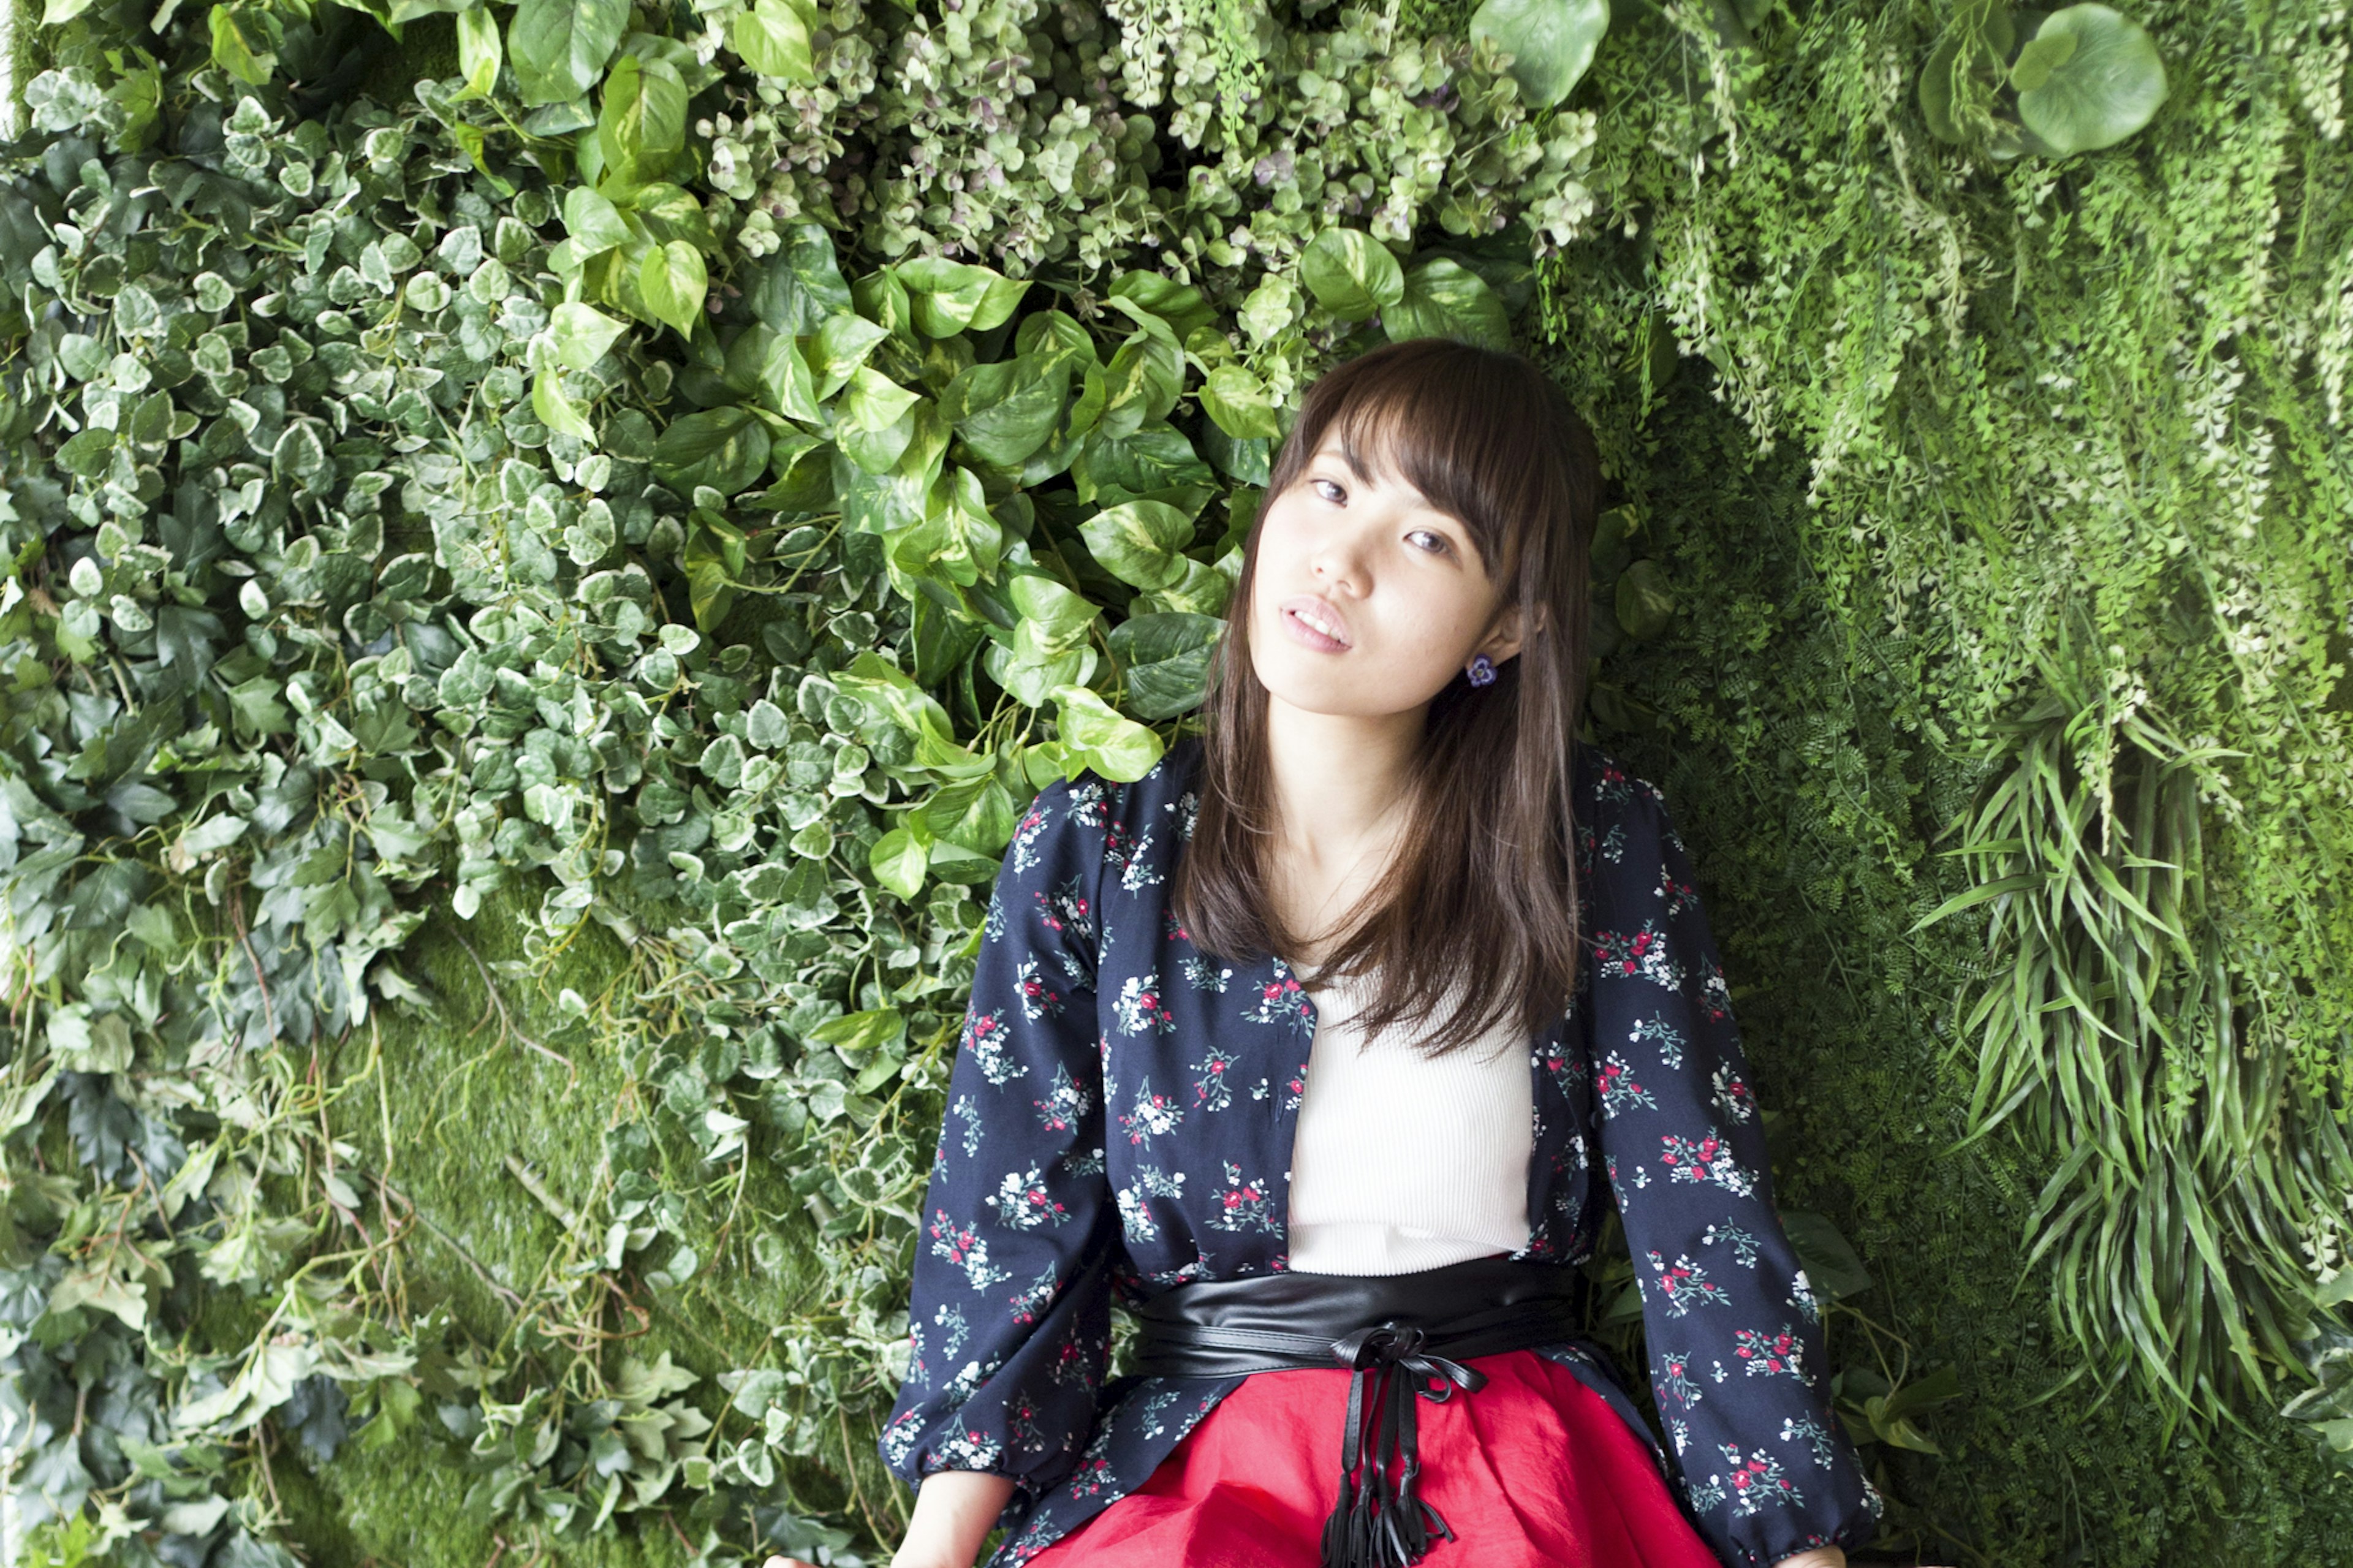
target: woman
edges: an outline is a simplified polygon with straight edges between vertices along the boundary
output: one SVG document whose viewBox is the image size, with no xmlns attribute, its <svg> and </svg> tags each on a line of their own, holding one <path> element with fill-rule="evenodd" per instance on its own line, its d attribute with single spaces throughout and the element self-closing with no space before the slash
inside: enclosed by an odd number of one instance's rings
<svg viewBox="0 0 2353 1568">
<path fill-rule="evenodd" d="M 1008 1528 L 994 1568 L 1273 1564 L 1837 1568 L 1880 1510 L 1825 1397 L 1817 1305 L 1775 1213 L 1757 1108 L 1687 858 L 1656 791 L 1572 739 L 1586 665 L 1587 558 L 1599 483 L 1592 437 L 1547 377 L 1523 357 L 1443 340 L 1412 340 L 1338 365 L 1311 388 L 1253 524 L 1198 736 L 1176 742 L 1146 778 L 1123 786 L 1088 773 L 1041 792 L 1014 836 L 992 898 L 915 1259 L 910 1365 L 881 1450 L 919 1497 L 894 1568 L 968 1568 L 992 1526 Z M 1620 1209 L 1641 1280 L 1652 1384 L 1673 1444 L 1671 1461 L 1586 1342 L 1579 1271 L 1609 1203 Z M 1136 1373 L 1104 1383 L 1113 1300 L 1139 1317 Z"/>
</svg>

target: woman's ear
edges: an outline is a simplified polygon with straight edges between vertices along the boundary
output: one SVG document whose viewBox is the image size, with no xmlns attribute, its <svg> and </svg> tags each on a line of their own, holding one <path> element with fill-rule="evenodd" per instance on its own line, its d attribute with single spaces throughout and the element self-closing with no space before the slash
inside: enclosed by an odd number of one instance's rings
<svg viewBox="0 0 2353 1568">
<path fill-rule="evenodd" d="M 1489 636 L 1473 652 L 1485 654 L 1493 663 L 1501 664 L 1522 650 L 1525 641 L 1522 635 L 1523 616 L 1520 606 L 1514 603 L 1503 611 Z M 1537 625 L 1541 626 L 1543 611 L 1539 605 Z"/>
</svg>

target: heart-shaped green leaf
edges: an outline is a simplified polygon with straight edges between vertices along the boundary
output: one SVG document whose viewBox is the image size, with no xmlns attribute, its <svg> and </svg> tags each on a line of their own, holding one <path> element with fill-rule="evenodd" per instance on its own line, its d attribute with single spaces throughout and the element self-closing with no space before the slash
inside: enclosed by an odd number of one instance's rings
<svg viewBox="0 0 2353 1568">
<path fill-rule="evenodd" d="M 1388 247 L 1362 231 L 1335 227 L 1324 230 L 1301 254 L 1300 277 L 1324 309 L 1344 321 L 1359 321 L 1398 302 L 1403 296 L 1406 282 L 1400 264 Z"/>
<path fill-rule="evenodd" d="M 709 282 L 702 254 L 691 244 L 675 239 L 649 248 L 638 268 L 638 282 L 648 310 L 659 321 L 677 329 L 681 336 L 691 337 L 695 322 L 702 313 Z"/>
<path fill-rule="evenodd" d="M 628 0 L 520 0 L 508 32 L 508 51 L 526 107 L 563 103 L 580 97 L 595 85 L 626 29 Z"/>
</svg>

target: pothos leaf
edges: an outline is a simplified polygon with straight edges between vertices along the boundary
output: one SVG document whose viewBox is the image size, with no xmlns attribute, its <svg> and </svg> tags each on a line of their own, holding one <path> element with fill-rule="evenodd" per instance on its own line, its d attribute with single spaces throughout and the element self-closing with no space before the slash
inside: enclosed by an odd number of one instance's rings
<svg viewBox="0 0 2353 1568">
<path fill-rule="evenodd" d="M 521 0 L 509 27 L 508 49 L 526 106 L 534 107 L 565 102 L 582 96 L 594 86 L 626 29 L 628 0 Z"/>
</svg>

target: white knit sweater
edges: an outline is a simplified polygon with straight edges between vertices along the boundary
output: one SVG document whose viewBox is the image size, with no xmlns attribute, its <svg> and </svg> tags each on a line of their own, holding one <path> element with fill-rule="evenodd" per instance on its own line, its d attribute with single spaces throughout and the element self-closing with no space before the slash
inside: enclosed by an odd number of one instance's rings
<svg viewBox="0 0 2353 1568">
<path fill-rule="evenodd" d="M 1421 1270 L 1525 1246 L 1531 1233 L 1526 1206 L 1534 1127 L 1526 1038 L 1512 1016 L 1471 1047 L 1431 1059 L 1416 1047 L 1428 1024 L 1367 1042 L 1353 1022 L 1370 989 L 1370 980 L 1355 978 L 1314 993 L 1318 1019 L 1297 1124 L 1291 1177 L 1288 1268 L 1294 1272 L 1370 1276 Z"/>
</svg>

